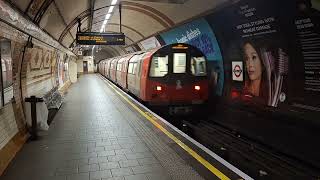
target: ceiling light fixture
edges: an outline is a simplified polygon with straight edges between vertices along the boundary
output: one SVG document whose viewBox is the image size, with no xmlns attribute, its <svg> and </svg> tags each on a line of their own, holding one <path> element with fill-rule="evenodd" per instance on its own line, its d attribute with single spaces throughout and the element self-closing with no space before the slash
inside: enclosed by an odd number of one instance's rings
<svg viewBox="0 0 320 180">
<path fill-rule="evenodd" d="M 117 2 L 117 0 L 112 0 L 111 5 L 115 5 Z"/>
<path fill-rule="evenodd" d="M 111 14 L 107 14 L 105 18 L 105 19 L 109 19 L 111 16 Z"/>
<path fill-rule="evenodd" d="M 108 9 L 108 13 L 112 13 L 114 8 L 114 6 L 110 6 L 109 11 Z"/>
<path fill-rule="evenodd" d="M 109 8 L 107 15 L 105 16 L 105 20 L 103 22 L 101 27 L 100 32 L 101 33 L 105 31 L 105 28 L 107 24 L 109 19 L 110 19 L 111 15 L 112 11 L 113 13 L 114 7 L 114 6 L 117 2 L 117 0 L 112 0 L 111 5 Z"/>
<path fill-rule="evenodd" d="M 100 30 L 100 33 L 104 32 L 105 28 L 105 24 L 104 26 L 103 24 Z"/>
</svg>

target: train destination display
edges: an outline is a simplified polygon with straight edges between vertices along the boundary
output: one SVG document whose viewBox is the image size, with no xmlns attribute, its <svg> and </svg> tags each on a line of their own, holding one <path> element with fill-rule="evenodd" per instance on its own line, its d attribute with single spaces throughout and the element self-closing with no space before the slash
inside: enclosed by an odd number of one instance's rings
<svg viewBox="0 0 320 180">
<path fill-rule="evenodd" d="M 78 32 L 76 36 L 77 42 L 78 44 L 85 45 L 125 45 L 125 35 L 122 33 L 114 34 L 116 33 L 106 33 L 88 32 Z"/>
</svg>

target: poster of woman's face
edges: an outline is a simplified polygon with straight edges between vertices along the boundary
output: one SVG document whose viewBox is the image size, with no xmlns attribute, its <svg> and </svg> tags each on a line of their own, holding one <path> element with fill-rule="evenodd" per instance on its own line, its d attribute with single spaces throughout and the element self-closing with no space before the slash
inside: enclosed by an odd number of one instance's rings
<svg viewBox="0 0 320 180">
<path fill-rule="evenodd" d="M 219 44 L 221 48 L 225 66 L 226 80 L 224 90 L 231 101 L 239 102 L 243 102 L 254 105 L 271 106 L 275 107 L 280 106 L 285 106 L 289 105 L 288 96 L 290 82 L 288 78 L 289 60 L 288 54 L 294 58 L 291 49 L 296 42 L 293 38 L 288 40 L 288 35 L 294 34 L 293 18 L 295 13 L 296 5 L 296 1 L 290 2 L 289 0 L 275 1 L 242 0 L 206 18 L 211 26 L 215 31 Z M 242 64 L 237 69 L 232 65 L 236 63 Z M 290 9 L 289 14 L 283 10 L 283 7 Z M 241 80 L 233 77 L 238 75 L 241 76 Z M 291 22 L 287 17 L 292 17 Z"/>
<path fill-rule="evenodd" d="M 272 47 L 272 45 L 268 45 L 251 40 L 243 43 L 242 47 L 243 55 L 243 59 L 245 66 L 245 82 L 243 90 L 243 94 L 252 98 L 266 105 L 273 106 L 277 106 L 279 101 L 280 96 L 284 96 L 282 88 L 284 77 L 287 73 L 288 65 L 288 58 L 285 52 L 281 48 L 277 47 Z"/>
<path fill-rule="evenodd" d="M 250 87 L 248 87 L 248 91 L 253 95 L 255 96 L 259 96 L 260 92 L 260 85 L 262 77 L 262 68 L 263 70 L 261 59 L 257 51 L 253 46 L 253 45 L 249 43 L 245 43 L 243 48 L 244 52 L 244 58 L 246 71 L 248 76 L 249 82 Z"/>
</svg>

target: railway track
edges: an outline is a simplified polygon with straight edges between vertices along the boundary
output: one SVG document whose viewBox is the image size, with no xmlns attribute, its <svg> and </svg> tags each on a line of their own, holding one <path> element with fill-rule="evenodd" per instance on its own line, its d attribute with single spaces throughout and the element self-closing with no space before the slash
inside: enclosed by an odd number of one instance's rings
<svg viewBox="0 0 320 180">
<path fill-rule="evenodd" d="M 203 120 L 195 124 L 188 121 L 184 121 L 188 128 L 186 133 L 210 149 L 218 154 L 223 158 L 247 173 L 256 179 L 320 179 L 319 171 L 313 167 L 310 167 L 299 160 L 288 157 L 286 155 L 269 148 L 264 145 L 246 137 L 244 137 L 240 134 L 214 122 L 210 122 Z"/>
<path fill-rule="evenodd" d="M 148 107 L 158 114 L 168 120 L 174 125 L 199 142 L 211 150 L 255 179 L 313 179 L 320 180 L 320 170 L 298 159 L 293 158 L 288 155 L 269 147 L 269 146 L 258 141 L 253 138 L 247 137 L 238 132 L 224 126 L 202 115 L 210 113 L 206 113 L 202 114 L 201 119 L 197 121 L 198 116 L 189 116 L 187 120 L 184 118 L 169 117 L 167 113 L 157 112 L 159 109 Z M 130 94 L 132 96 L 137 99 L 134 95 Z"/>
</svg>

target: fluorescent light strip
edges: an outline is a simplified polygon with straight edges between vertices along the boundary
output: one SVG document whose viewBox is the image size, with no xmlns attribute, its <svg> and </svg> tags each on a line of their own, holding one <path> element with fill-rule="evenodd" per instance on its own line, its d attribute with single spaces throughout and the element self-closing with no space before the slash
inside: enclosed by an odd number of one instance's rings
<svg viewBox="0 0 320 180">
<path fill-rule="evenodd" d="M 111 16 L 111 14 L 107 14 L 105 17 L 105 19 L 109 19 Z"/>
<path fill-rule="evenodd" d="M 100 33 L 104 32 L 106 27 L 106 24 L 102 24 L 100 31 Z"/>
<path fill-rule="evenodd" d="M 105 24 L 104 26 L 103 24 L 100 30 L 100 33 L 104 32 L 105 28 Z"/>
<path fill-rule="evenodd" d="M 111 5 L 108 11 L 108 13 L 105 17 L 105 19 L 101 27 L 100 32 L 101 33 L 105 31 L 105 27 L 107 23 L 111 16 L 111 14 L 113 11 L 114 10 L 114 6 L 117 2 L 117 0 L 112 0 Z"/>
<path fill-rule="evenodd" d="M 112 13 L 114 8 L 114 6 L 110 6 L 109 11 L 108 9 L 108 13 Z"/>
<path fill-rule="evenodd" d="M 111 5 L 115 5 L 117 2 L 117 0 L 112 0 Z"/>
</svg>

